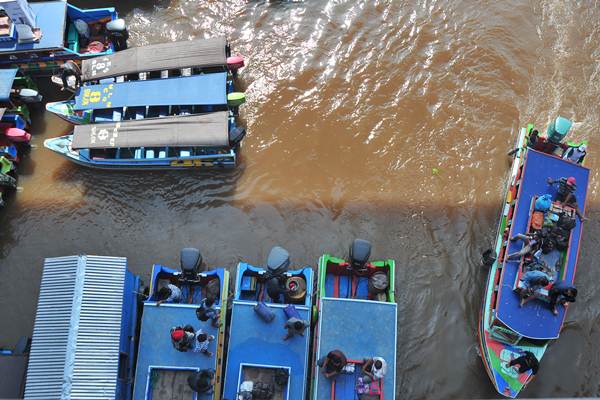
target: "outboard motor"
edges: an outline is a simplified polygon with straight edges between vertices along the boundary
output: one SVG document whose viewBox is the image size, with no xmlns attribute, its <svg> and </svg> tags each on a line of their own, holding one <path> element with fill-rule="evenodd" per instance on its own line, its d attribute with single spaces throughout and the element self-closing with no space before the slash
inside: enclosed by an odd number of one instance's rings
<svg viewBox="0 0 600 400">
<path fill-rule="evenodd" d="M 572 125 L 572 122 L 564 117 L 558 116 L 552 124 L 548 126 L 547 132 L 547 136 L 549 141 L 554 144 L 559 144 L 565 137 L 568 133 Z"/>
<path fill-rule="evenodd" d="M 349 250 L 350 268 L 355 271 L 364 271 L 368 262 L 371 252 L 371 243 L 365 240 L 361 239 L 355 239 L 351 245 Z"/>
<path fill-rule="evenodd" d="M 119 51 L 127 49 L 127 41 L 129 37 L 129 34 L 127 30 L 126 25 L 124 20 L 119 18 L 115 20 L 111 21 L 106 24 L 106 28 L 110 40 L 113 45 L 115 51 Z"/>
<path fill-rule="evenodd" d="M 183 248 L 180 253 L 180 265 L 184 280 L 196 280 L 199 272 L 202 261 L 202 257 L 200 251 L 194 248 Z"/>
<path fill-rule="evenodd" d="M 229 143 L 230 147 L 234 147 L 241 142 L 241 140 L 245 137 L 246 133 L 246 129 L 238 127 L 234 128 L 229 131 Z"/>
<path fill-rule="evenodd" d="M 267 261 L 266 268 L 268 272 L 271 276 L 277 276 L 282 274 L 287 271 L 290 265 L 290 259 L 289 252 L 285 249 L 279 246 L 274 246 L 271 250 L 268 256 Z"/>
</svg>

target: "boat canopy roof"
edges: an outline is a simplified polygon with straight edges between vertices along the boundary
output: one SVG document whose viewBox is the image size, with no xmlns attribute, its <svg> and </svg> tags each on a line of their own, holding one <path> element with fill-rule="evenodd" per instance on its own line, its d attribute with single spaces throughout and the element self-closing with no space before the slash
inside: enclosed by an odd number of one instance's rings
<svg viewBox="0 0 600 400">
<path fill-rule="evenodd" d="M 12 69 L 0 69 L 0 101 L 8 101 L 10 97 L 12 87 L 16 76 L 19 69 L 14 68 Z"/>
<path fill-rule="evenodd" d="M 221 37 L 207 39 L 196 39 L 188 41 L 171 42 L 131 48 L 105 56 L 82 61 L 82 80 L 86 81 L 111 77 L 139 72 L 148 72 L 162 70 L 195 67 L 226 67 L 226 37 Z"/>
<path fill-rule="evenodd" d="M 72 144 L 72 149 L 94 149 L 128 147 L 158 147 L 162 146 L 181 147 L 191 146 L 198 147 L 225 147 L 229 145 L 228 126 L 228 115 L 226 111 L 212 113 L 125 121 L 113 123 L 107 123 L 75 126 Z"/>
<path fill-rule="evenodd" d="M 64 49 L 64 37 L 66 28 L 67 8 L 67 3 L 64 1 L 45 1 L 43 2 L 29 2 L 29 6 L 36 15 L 36 23 L 42 32 L 42 36 L 38 42 L 28 43 L 19 43 L 16 40 L 12 41 L 0 42 L 0 54 L 4 53 L 27 52 L 35 52 L 40 50 L 57 49 Z"/>
<path fill-rule="evenodd" d="M 184 105 L 227 105 L 226 81 L 227 77 L 226 72 L 215 73 L 165 79 L 158 79 L 143 81 L 130 81 L 119 83 L 111 83 L 92 85 L 86 85 L 80 88 L 75 98 L 74 110 L 98 109 L 143 106 Z"/>
<path fill-rule="evenodd" d="M 585 209 L 587 191 L 589 176 L 589 170 L 581 165 L 563 160 L 555 156 L 528 149 L 522 175 L 518 197 L 518 202 L 512 222 L 511 237 L 519 233 L 527 233 L 532 197 L 548 193 L 554 196 L 557 189 L 546 182 L 548 177 L 555 179 L 562 177 L 575 177 L 577 182 L 576 191 L 577 204 L 581 211 Z M 554 339 L 558 337 L 565 317 L 565 310 L 562 306 L 558 308 L 559 314 L 554 317 L 548 304 L 540 300 L 531 301 L 522 307 L 519 306 L 520 298 L 513 288 L 518 275 L 519 261 L 506 262 L 503 268 L 497 303 L 496 317 L 508 327 L 517 333 L 527 338 L 542 340 Z M 571 237 L 564 268 L 563 280 L 570 283 L 574 281 L 582 230 L 581 222 L 577 219 L 576 226 L 571 232 Z M 507 255 L 520 250 L 523 244 L 518 241 L 508 245 Z"/>
</svg>

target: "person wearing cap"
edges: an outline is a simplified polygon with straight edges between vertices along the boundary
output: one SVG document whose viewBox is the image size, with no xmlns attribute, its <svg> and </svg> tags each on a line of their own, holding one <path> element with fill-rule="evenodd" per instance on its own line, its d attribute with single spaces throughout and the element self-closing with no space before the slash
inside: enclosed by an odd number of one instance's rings
<svg viewBox="0 0 600 400">
<path fill-rule="evenodd" d="M 577 200 L 575 195 L 576 187 L 576 178 L 571 176 L 567 178 L 566 177 L 562 177 L 556 180 L 549 177 L 547 181 L 549 185 L 558 185 L 557 190 L 557 194 L 555 200 L 563 204 L 572 207 L 581 221 L 585 220 L 585 218 L 579 209 L 577 204 Z"/>
<path fill-rule="evenodd" d="M 587 147 L 588 146 L 584 143 L 579 146 L 567 148 L 563 154 L 562 158 L 571 162 L 581 164 L 586 156 Z"/>
<path fill-rule="evenodd" d="M 196 336 L 193 328 L 191 325 L 187 325 L 183 327 L 178 326 L 171 328 L 170 334 L 173 347 L 178 351 L 185 352 L 194 348 L 195 344 L 195 340 Z"/>
</svg>

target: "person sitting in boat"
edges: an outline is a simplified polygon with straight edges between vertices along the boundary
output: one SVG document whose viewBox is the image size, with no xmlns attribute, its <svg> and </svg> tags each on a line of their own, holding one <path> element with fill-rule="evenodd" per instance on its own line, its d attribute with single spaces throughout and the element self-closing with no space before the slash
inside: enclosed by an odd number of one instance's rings
<svg viewBox="0 0 600 400">
<path fill-rule="evenodd" d="M 542 241 L 541 232 L 535 232 L 531 234 L 522 234 L 520 233 L 509 239 L 513 242 L 517 240 L 521 240 L 525 243 L 521 250 L 518 251 L 507 256 L 507 260 L 515 260 L 519 259 L 524 256 L 532 255 L 536 252 L 541 248 Z"/>
<path fill-rule="evenodd" d="M 549 293 L 549 298 L 552 311 L 554 315 L 558 315 L 557 305 L 559 304 L 564 306 L 570 303 L 575 302 L 577 294 L 577 290 L 574 285 L 565 281 L 558 281 L 550 288 Z"/>
<path fill-rule="evenodd" d="M 287 329 L 287 334 L 283 338 L 283 340 L 287 340 L 291 338 L 296 335 L 304 336 L 304 332 L 310 325 L 310 321 L 300 319 L 296 317 L 290 317 L 286 322 L 283 327 Z"/>
<path fill-rule="evenodd" d="M 182 301 L 182 296 L 181 289 L 175 285 L 171 284 L 167 284 L 166 286 L 161 287 L 158 291 L 156 295 L 157 300 L 156 305 L 159 306 L 163 303 L 178 303 Z"/>
<path fill-rule="evenodd" d="M 511 360 L 508 365 L 510 367 L 519 366 L 517 373 L 521 374 L 531 370 L 533 375 L 537 373 L 539 366 L 539 361 L 533 353 L 529 351 L 523 351 L 520 357 Z"/>
<path fill-rule="evenodd" d="M 187 379 L 187 382 L 189 386 L 194 392 L 202 394 L 210 394 L 214 393 L 215 375 L 215 370 L 211 369 L 204 369 L 197 372 L 190 374 Z"/>
<path fill-rule="evenodd" d="M 549 185 L 558 185 L 556 198 L 554 199 L 564 205 L 570 206 L 574 209 L 577 216 L 579 217 L 580 221 L 586 220 L 581 212 L 578 207 L 577 200 L 575 195 L 576 185 L 576 181 L 575 177 L 567 177 L 569 178 L 562 177 L 556 180 L 549 177 L 547 181 Z"/>
<path fill-rule="evenodd" d="M 202 353 L 207 356 L 210 357 L 214 354 L 208 350 L 209 345 L 211 341 L 215 340 L 215 337 L 213 335 L 209 335 L 202 330 L 203 329 L 198 329 L 195 333 L 195 337 L 194 346 L 192 350 L 193 352 L 197 352 Z"/>
<path fill-rule="evenodd" d="M 191 325 L 187 325 L 183 327 L 178 326 L 171 328 L 170 334 L 173 347 L 178 351 L 185 352 L 194 348 L 195 344 L 196 335 L 194 329 Z"/>
<path fill-rule="evenodd" d="M 205 322 L 211 319 L 211 323 L 213 327 L 219 327 L 220 325 L 219 318 L 220 320 L 220 312 L 216 308 L 214 304 L 214 299 L 212 296 L 203 299 L 200 304 L 200 305 L 196 310 L 196 315 L 199 320 Z"/>
<path fill-rule="evenodd" d="M 383 378 L 387 371 L 387 364 L 385 360 L 381 357 L 372 357 L 374 358 L 365 359 L 362 367 L 362 371 L 366 376 L 362 378 L 364 382 L 368 383 L 371 381 L 375 381 Z"/>
<path fill-rule="evenodd" d="M 528 140 L 526 146 L 534 149 L 538 140 L 539 132 L 537 129 L 533 129 L 530 134 L 529 133 Z M 520 148 L 521 147 L 516 147 L 506 155 L 511 156 L 517 153 Z"/>
<path fill-rule="evenodd" d="M 522 275 L 520 279 L 523 285 L 518 292 L 520 299 L 520 308 L 527 302 L 536 296 L 536 292 L 540 289 L 546 286 L 550 283 L 550 278 L 545 272 L 537 270 L 530 270 Z"/>
<path fill-rule="evenodd" d="M 587 145 L 584 143 L 578 146 L 571 146 L 566 149 L 563 154 L 562 158 L 568 161 L 579 164 L 583 163 L 585 157 L 587 153 Z"/>
<path fill-rule="evenodd" d="M 317 361 L 317 365 L 321 368 L 321 371 L 326 378 L 331 378 L 341 373 L 347 363 L 347 359 L 343 352 L 337 349 L 329 352 L 328 354 Z"/>
</svg>

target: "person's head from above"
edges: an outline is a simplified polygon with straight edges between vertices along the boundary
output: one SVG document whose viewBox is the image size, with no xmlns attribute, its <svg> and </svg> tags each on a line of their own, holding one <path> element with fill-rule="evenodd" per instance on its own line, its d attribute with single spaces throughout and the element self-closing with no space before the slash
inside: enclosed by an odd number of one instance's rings
<svg viewBox="0 0 600 400">
<path fill-rule="evenodd" d="M 545 286 L 549 284 L 549 280 L 547 276 L 543 276 L 538 280 L 538 284 Z"/>
<path fill-rule="evenodd" d="M 568 177 L 566 181 L 567 185 L 572 186 L 574 186 L 576 183 L 576 178 L 571 176 L 572 177 Z"/>
<path fill-rule="evenodd" d="M 570 297 L 571 297 L 575 298 L 577 295 L 577 289 L 573 287 L 574 288 L 569 288 L 564 292 Z"/>
<path fill-rule="evenodd" d="M 555 245 L 554 241 L 550 240 L 545 240 L 542 246 L 542 252 L 543 254 L 547 254 L 551 252 L 555 249 Z"/>
<path fill-rule="evenodd" d="M 304 329 L 304 323 L 303 325 L 302 321 L 295 321 L 293 325 L 296 330 L 300 330 Z"/>
<path fill-rule="evenodd" d="M 177 328 L 171 332 L 171 336 L 172 340 L 177 342 L 181 341 L 184 337 L 185 333 L 183 329 L 179 328 Z"/>
<path fill-rule="evenodd" d="M 329 353 L 328 356 L 332 364 L 337 366 L 341 366 L 342 362 L 343 362 L 342 358 L 339 353 L 339 352 L 334 350 Z"/>
<path fill-rule="evenodd" d="M 381 369 L 383 365 L 381 360 L 377 359 L 379 360 L 375 360 L 374 365 L 376 369 Z"/>
<path fill-rule="evenodd" d="M 205 333 L 200 333 L 197 337 L 198 342 L 203 342 L 207 340 L 208 338 L 207 334 Z"/>
<path fill-rule="evenodd" d="M 171 290 L 169 287 L 165 286 L 161 288 L 160 288 L 157 293 L 157 300 L 161 301 L 162 300 L 163 301 L 169 298 L 170 295 L 171 297 Z"/>
</svg>

